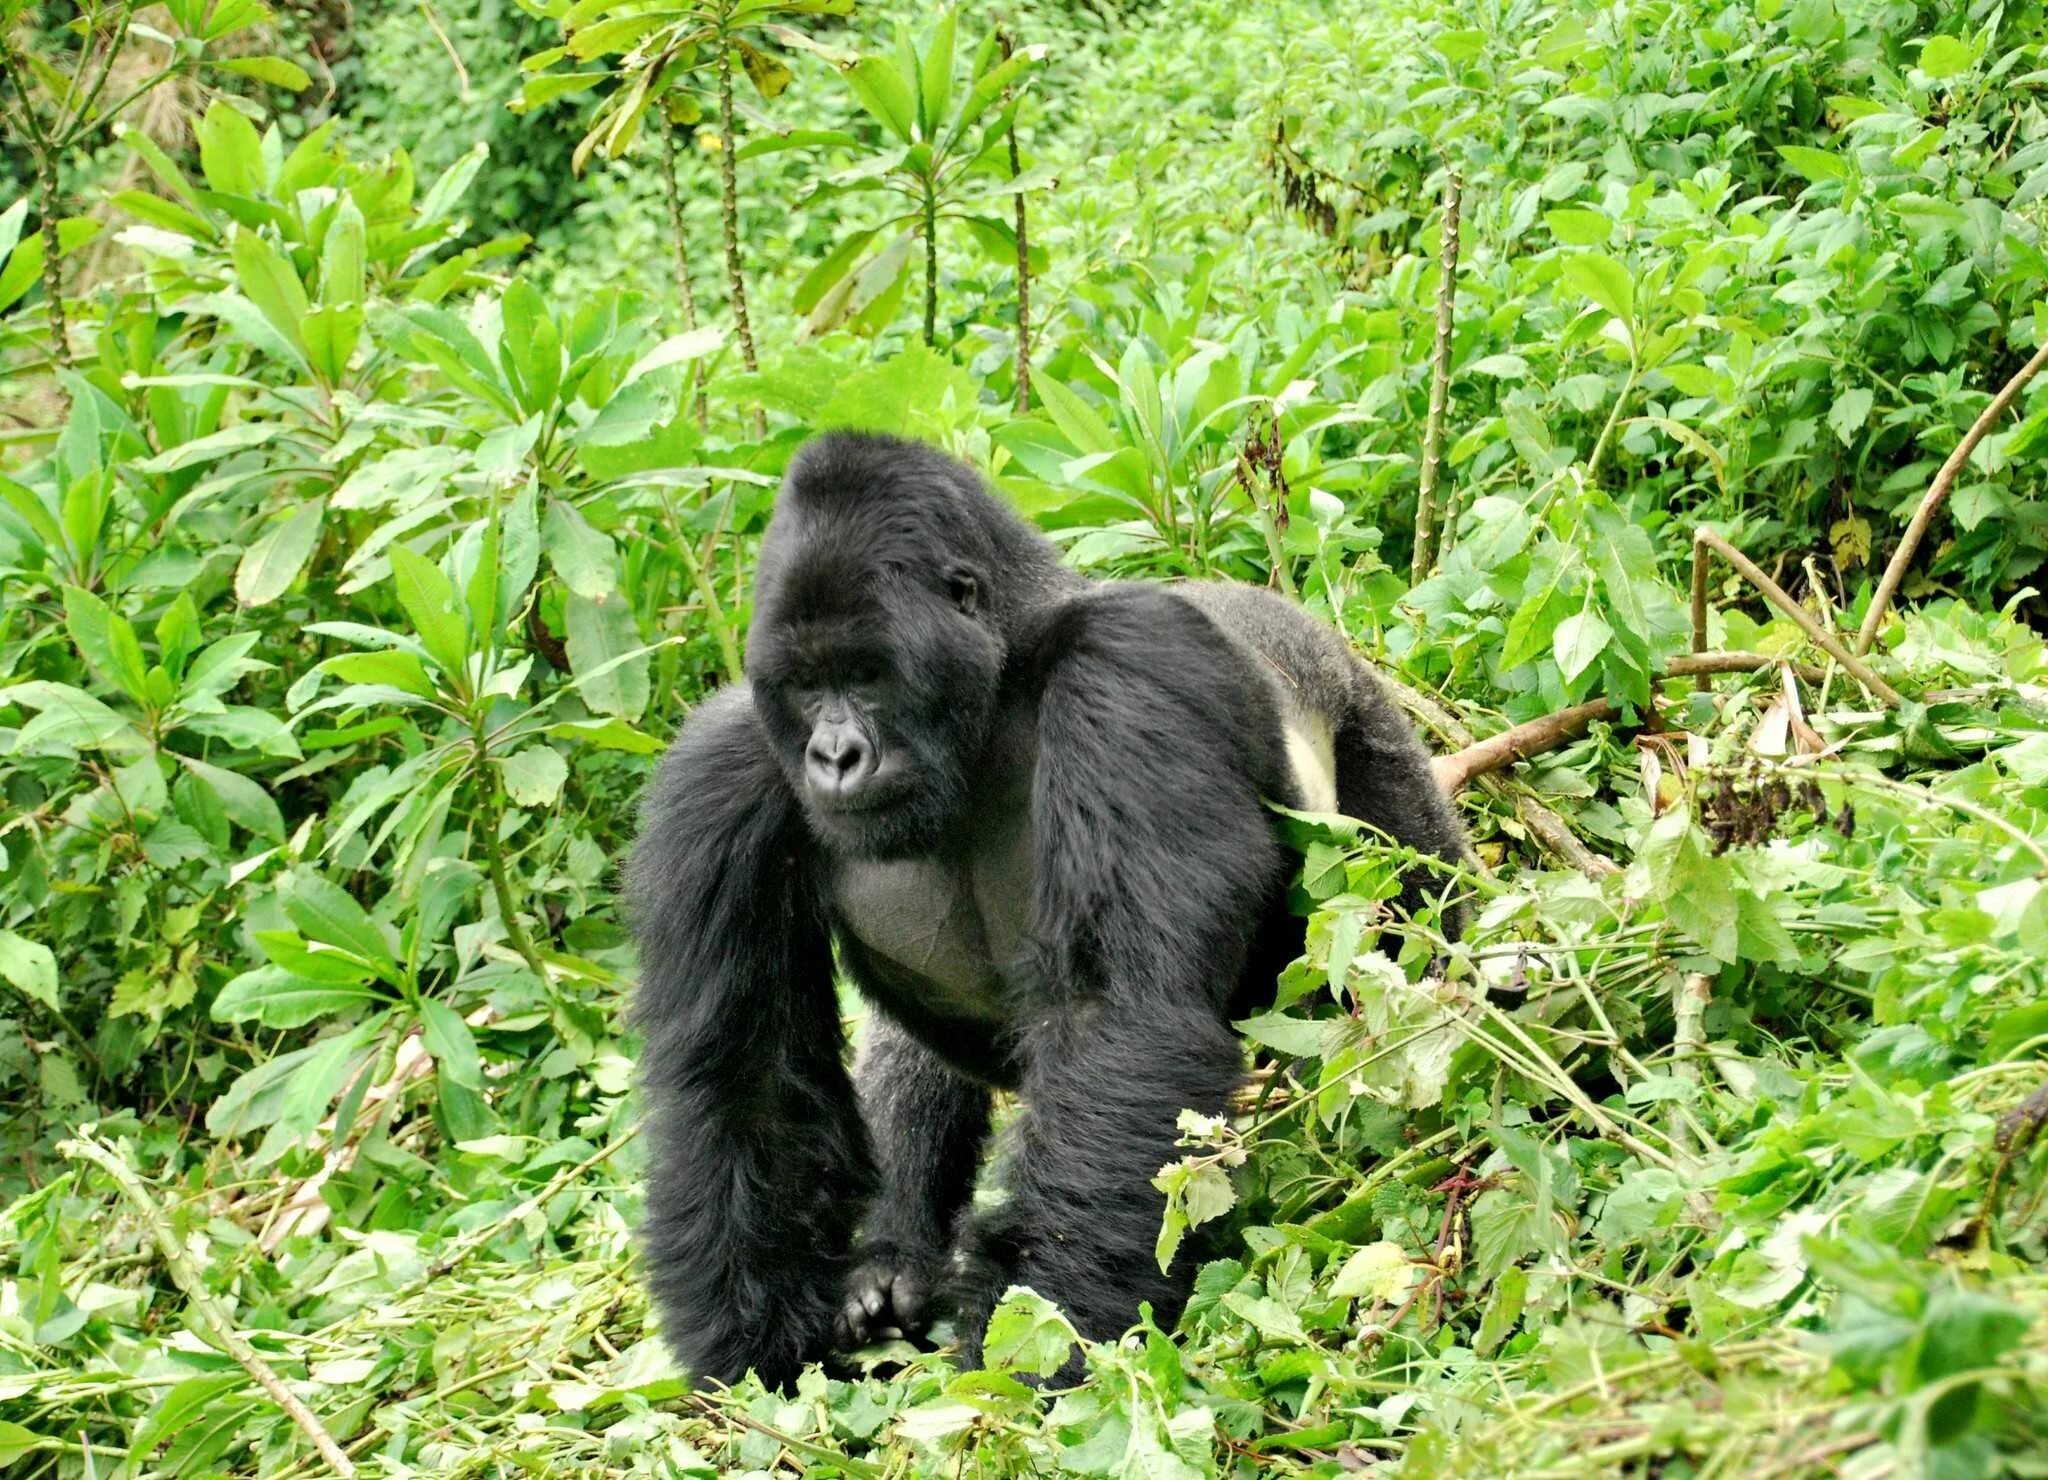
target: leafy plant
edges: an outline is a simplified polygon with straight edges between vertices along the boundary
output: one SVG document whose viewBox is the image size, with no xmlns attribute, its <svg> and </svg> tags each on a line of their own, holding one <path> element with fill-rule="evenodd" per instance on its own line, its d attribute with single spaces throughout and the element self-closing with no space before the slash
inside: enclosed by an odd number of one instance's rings
<svg viewBox="0 0 2048 1480">
<path fill-rule="evenodd" d="M 1052 178 L 1046 167 L 1018 173 L 1011 145 L 1021 95 L 1017 90 L 1044 55 L 1044 47 L 1029 47 L 1004 56 L 995 29 L 990 30 L 969 62 L 964 81 L 955 80 L 958 9 L 948 9 L 918 47 L 900 25 L 893 56 L 869 55 L 843 65 L 842 74 L 859 105 L 883 129 L 883 148 L 820 181 L 811 196 L 818 201 L 858 192 L 881 191 L 901 196 L 907 209 L 845 237 L 799 284 L 794 300 L 811 334 L 848 324 L 872 330 L 893 316 L 912 254 L 921 241 L 924 266 L 923 338 L 927 345 L 937 345 L 939 222 L 954 220 L 997 262 L 1019 262 L 1016 229 L 990 212 L 1007 197 L 1022 195 Z M 764 139 L 748 147 L 753 152 L 799 144 L 839 146 L 858 152 L 862 144 L 852 134 L 808 132 Z"/>
</svg>

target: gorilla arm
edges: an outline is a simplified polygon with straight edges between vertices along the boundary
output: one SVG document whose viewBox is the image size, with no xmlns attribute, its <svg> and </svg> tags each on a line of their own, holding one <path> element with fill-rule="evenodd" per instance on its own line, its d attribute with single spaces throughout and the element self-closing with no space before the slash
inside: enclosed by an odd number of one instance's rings
<svg viewBox="0 0 2048 1480">
<path fill-rule="evenodd" d="M 1224 1015 L 1263 912 L 1284 882 L 1288 865 L 1261 797 L 1282 785 L 1285 743 L 1265 690 L 1213 626 L 1162 591 L 1112 586 L 1065 605 L 1044 637 L 1033 810 L 1035 845 L 1028 1002 L 1018 1005 L 1024 1105 L 1006 1147 L 1007 1202 L 978 1221 L 971 1238 L 961 1329 L 976 1357 L 990 1307 L 1009 1283 L 1027 1284 L 1064 1307 L 1086 1336 L 1111 1337 L 1133 1321 L 1142 1299 L 1169 1325 L 1185 1300 L 1186 1266 L 1162 1276 L 1154 1252 L 1164 1202 L 1150 1182 L 1173 1156 L 1179 1111 L 1221 1112 L 1243 1072 L 1242 1050 Z"/>
<path fill-rule="evenodd" d="M 647 1039 L 642 1058 L 643 1092 L 652 1121 L 645 1258 L 667 1341 L 696 1378 L 734 1381 L 751 1365 L 771 1385 L 792 1379 L 803 1363 L 825 1354 L 839 1307 L 851 1224 L 874 1178 L 867 1143 L 845 1068 L 826 915 L 803 819 L 757 723 L 746 687 L 737 685 L 700 704 L 673 745 L 649 794 L 628 877 L 641 943 L 641 981 L 633 1012 Z"/>
</svg>

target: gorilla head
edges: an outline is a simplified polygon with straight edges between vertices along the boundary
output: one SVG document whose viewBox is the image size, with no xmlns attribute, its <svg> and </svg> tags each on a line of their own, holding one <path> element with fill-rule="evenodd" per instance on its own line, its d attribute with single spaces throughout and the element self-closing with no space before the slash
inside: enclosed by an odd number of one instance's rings
<svg viewBox="0 0 2048 1480">
<path fill-rule="evenodd" d="M 761 552 L 746 660 L 757 712 L 772 738 L 778 761 L 817 836 L 843 857 L 894 858 L 929 850 L 959 817 L 974 764 L 989 745 L 998 689 L 1024 594 L 1063 579 L 1042 542 L 980 488 L 971 472 L 927 446 L 882 438 L 827 438 L 810 443 L 791 465 Z"/>
</svg>

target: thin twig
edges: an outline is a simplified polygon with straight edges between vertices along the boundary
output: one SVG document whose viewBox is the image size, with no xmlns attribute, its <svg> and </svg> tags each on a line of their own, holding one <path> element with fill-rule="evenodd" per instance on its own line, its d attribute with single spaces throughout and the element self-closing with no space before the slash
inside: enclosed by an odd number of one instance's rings
<svg viewBox="0 0 2048 1480">
<path fill-rule="evenodd" d="M 1530 835 L 1571 866 L 1595 879 L 1619 872 L 1619 865 L 1586 847 L 1572 831 L 1563 816 L 1526 790 L 1517 790 L 1499 775 L 1479 775 L 1478 784 L 1490 795 L 1509 803 Z M 1390 695 L 1414 718 L 1426 725 L 1441 741 L 1462 749 L 1476 743 L 1471 731 L 1440 702 L 1383 673 L 1378 676 Z"/>
<path fill-rule="evenodd" d="M 215 1340 L 302 1430 L 334 1474 L 353 1478 L 356 1468 L 315 1414 L 284 1383 L 277 1373 L 241 1334 L 209 1290 L 202 1273 L 135 1172 L 115 1150 L 82 1131 L 77 1138 L 61 1142 L 57 1150 L 68 1158 L 89 1160 L 108 1174 L 131 1204 L 159 1247 L 171 1276 L 187 1298 L 188 1305 Z"/>
<path fill-rule="evenodd" d="M 1457 268 L 1460 249 L 1459 227 L 1462 183 L 1460 172 L 1451 168 L 1446 178 L 1440 258 L 1440 278 L 1436 306 L 1433 365 L 1424 441 L 1411 565 L 1411 585 L 1418 585 L 1430 575 L 1436 563 L 1438 539 L 1438 491 L 1453 334 Z"/>
<path fill-rule="evenodd" d="M 1868 652 L 1887 611 L 1930 524 L 1968 458 L 2024 386 L 2048 361 L 2048 343 L 2044 343 L 2021 369 L 2015 373 L 1974 422 L 1939 469 L 1887 565 L 1854 643 L 1858 656 Z"/>
<path fill-rule="evenodd" d="M 1895 707 L 1904 702 L 1903 697 L 1854 654 L 1750 559 L 1714 531 L 1703 527 L 1695 531 L 1695 585 L 1699 582 L 1697 550 L 1702 546 L 1710 548 L 1730 564 L 1766 597 L 1769 602 L 1792 619 L 1821 648 L 1837 661 L 1854 678 L 1889 707 Z"/>
<path fill-rule="evenodd" d="M 462 58 L 444 29 L 428 0 L 418 0 L 419 8 L 434 34 L 455 68 L 458 79 L 460 101 L 467 102 L 471 100 L 472 90 L 470 77 Z"/>
</svg>

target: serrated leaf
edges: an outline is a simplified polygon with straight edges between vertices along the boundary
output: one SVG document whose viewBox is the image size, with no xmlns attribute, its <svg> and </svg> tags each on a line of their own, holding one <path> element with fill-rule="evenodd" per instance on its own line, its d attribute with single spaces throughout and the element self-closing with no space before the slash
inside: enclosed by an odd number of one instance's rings
<svg viewBox="0 0 2048 1480">
<path fill-rule="evenodd" d="M 1553 639 L 1554 656 L 1567 681 L 1574 681 L 1597 661 L 1612 639 L 1613 633 L 1607 622 L 1597 612 L 1587 609 L 1567 618 L 1557 626 Z"/>
<path fill-rule="evenodd" d="M 54 955 L 48 947 L 10 930 L 0 928 L 0 977 L 25 995 L 54 1012 L 59 1010 L 57 969 Z"/>
<path fill-rule="evenodd" d="M 549 807 L 558 799 L 568 774 L 567 763 L 557 751 L 545 745 L 532 745 L 497 760 L 507 794 L 517 806 Z"/>
</svg>

